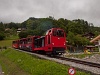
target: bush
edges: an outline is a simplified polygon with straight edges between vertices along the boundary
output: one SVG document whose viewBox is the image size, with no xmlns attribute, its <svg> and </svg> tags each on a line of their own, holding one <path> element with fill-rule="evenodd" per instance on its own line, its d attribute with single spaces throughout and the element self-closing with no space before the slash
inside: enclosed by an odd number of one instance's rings
<svg viewBox="0 0 100 75">
<path fill-rule="evenodd" d="M 0 40 L 3 40 L 5 38 L 5 34 L 4 33 L 0 33 Z"/>
<path fill-rule="evenodd" d="M 1 47 L 0 47 L 1 50 L 3 48 Z"/>
<path fill-rule="evenodd" d="M 3 49 L 7 49 L 6 45 L 5 47 L 4 45 Z"/>
<path fill-rule="evenodd" d="M 24 31 L 22 32 L 20 32 L 18 36 L 20 37 L 18 38 L 26 38 L 28 36 L 28 32 Z"/>
</svg>

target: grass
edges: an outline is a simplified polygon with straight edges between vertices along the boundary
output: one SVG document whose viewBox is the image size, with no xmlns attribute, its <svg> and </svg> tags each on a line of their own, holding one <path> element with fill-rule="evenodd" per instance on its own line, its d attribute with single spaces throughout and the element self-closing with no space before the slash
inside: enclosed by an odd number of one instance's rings
<svg viewBox="0 0 100 75">
<path fill-rule="evenodd" d="M 55 62 L 47 60 L 37 58 L 37 57 L 30 55 L 26 53 L 20 52 L 12 49 L 8 49 L 6 50 L 0 51 L 0 63 L 2 66 L 3 70 L 6 74 L 11 73 L 8 75 L 68 75 L 68 70 L 70 67 L 68 66 L 64 66 L 66 65 L 59 64 Z M 76 75 L 89 75 L 91 74 L 87 73 L 79 71 L 76 69 Z"/>
<path fill-rule="evenodd" d="M 14 63 L 7 58 L 6 58 L 1 55 L 0 56 L 0 65 L 2 65 L 2 70 L 3 70 L 5 75 L 30 75 L 28 73 L 24 71 L 20 68 Z"/>
<path fill-rule="evenodd" d="M 12 45 L 12 41 L 18 39 L 18 36 L 13 36 L 13 35 L 10 37 L 5 38 L 5 40 L 0 41 L 0 47 L 6 47 L 4 46 L 8 47 L 11 47 Z"/>
<path fill-rule="evenodd" d="M 5 38 L 5 40 L 15 40 L 19 38 L 18 35 L 12 35 L 10 36 Z"/>
<path fill-rule="evenodd" d="M 5 47 L 3 46 L 10 47 L 11 47 L 12 43 L 13 40 L 3 40 L 1 41 L 0 42 L 0 47 Z"/>
</svg>

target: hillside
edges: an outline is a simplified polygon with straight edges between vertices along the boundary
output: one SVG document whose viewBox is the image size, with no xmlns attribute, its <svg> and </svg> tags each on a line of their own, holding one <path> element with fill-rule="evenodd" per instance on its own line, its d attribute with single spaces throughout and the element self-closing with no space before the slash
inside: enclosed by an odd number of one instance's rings
<svg viewBox="0 0 100 75">
<path fill-rule="evenodd" d="M 31 17 L 25 21 L 21 23 L 12 23 L 14 22 L 3 24 L 1 21 L 0 26 L 0 40 L 7 39 L 11 37 L 11 36 L 15 36 L 18 35 L 20 39 L 21 38 L 24 38 L 30 35 L 36 35 L 41 36 L 45 35 L 46 31 L 49 29 L 54 27 L 55 28 L 60 28 L 64 29 L 65 33 L 66 33 L 66 37 L 69 45 L 72 45 L 74 47 L 80 46 L 91 45 L 91 43 L 89 42 L 91 38 L 89 39 L 88 39 L 85 37 L 82 36 L 89 33 L 91 33 L 95 36 L 92 37 L 95 37 L 100 34 L 100 27 L 95 27 L 95 25 L 93 25 L 93 24 L 86 21 L 82 19 L 69 20 L 67 19 L 62 18 L 56 19 L 53 17 L 50 16 L 46 18 L 37 18 Z M 24 28 L 26 29 L 21 31 L 23 32 L 17 33 L 17 29 L 19 28 Z"/>
<path fill-rule="evenodd" d="M 67 19 L 62 18 L 56 19 L 54 17 L 50 16 L 46 18 L 37 18 L 31 17 L 25 21 L 21 23 L 12 23 L 14 22 L 8 23 L 4 23 L 4 25 L 1 21 L 0 26 L 0 32 L 1 32 L 0 34 L 1 36 L 4 35 L 4 32 L 6 37 L 7 37 L 11 35 L 16 35 L 16 32 L 18 28 L 25 28 L 28 30 L 25 32 L 28 32 L 28 35 L 44 35 L 47 30 L 51 28 L 56 27 L 61 28 L 65 30 L 66 34 L 70 34 L 68 33 L 71 32 L 76 35 L 82 35 L 89 32 L 94 33 L 96 37 L 100 32 L 100 27 L 94 27 L 96 26 L 92 24 L 94 23 L 90 23 L 82 19 L 69 20 Z"/>
</svg>

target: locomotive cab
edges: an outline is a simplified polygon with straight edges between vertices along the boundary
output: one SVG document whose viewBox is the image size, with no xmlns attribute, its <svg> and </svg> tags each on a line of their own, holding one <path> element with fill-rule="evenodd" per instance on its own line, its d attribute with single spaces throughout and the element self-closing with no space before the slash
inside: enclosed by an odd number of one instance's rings
<svg viewBox="0 0 100 75">
<path fill-rule="evenodd" d="M 53 28 L 47 31 L 49 32 L 46 33 L 47 39 L 47 43 L 46 41 L 48 48 L 48 52 L 49 50 L 52 51 L 53 54 L 61 54 L 65 52 L 66 46 L 66 39 L 64 30 L 63 30 L 59 28 Z"/>
</svg>

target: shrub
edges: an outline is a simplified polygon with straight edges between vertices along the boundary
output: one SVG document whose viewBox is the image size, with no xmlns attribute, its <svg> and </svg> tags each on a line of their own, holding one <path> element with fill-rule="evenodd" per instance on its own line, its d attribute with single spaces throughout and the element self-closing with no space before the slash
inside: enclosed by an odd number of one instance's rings
<svg viewBox="0 0 100 75">
<path fill-rule="evenodd" d="M 7 49 L 6 45 L 5 47 L 4 45 L 3 49 Z"/>
<path fill-rule="evenodd" d="M 18 38 L 26 38 L 28 35 L 29 34 L 25 31 L 21 31 L 23 32 L 20 32 L 18 36 L 20 37 Z"/>
<path fill-rule="evenodd" d="M 5 34 L 4 33 L 0 33 L 0 40 L 3 40 L 5 38 Z"/>
</svg>

